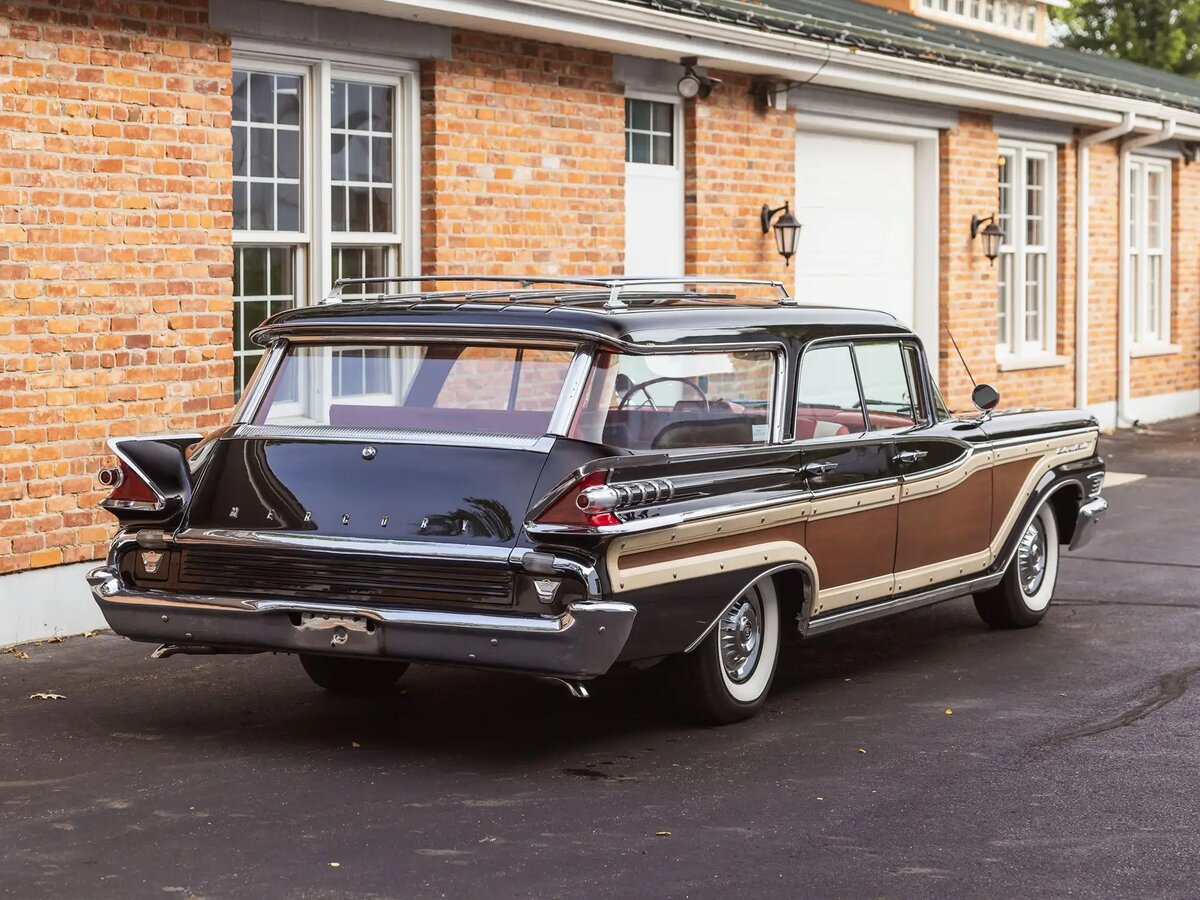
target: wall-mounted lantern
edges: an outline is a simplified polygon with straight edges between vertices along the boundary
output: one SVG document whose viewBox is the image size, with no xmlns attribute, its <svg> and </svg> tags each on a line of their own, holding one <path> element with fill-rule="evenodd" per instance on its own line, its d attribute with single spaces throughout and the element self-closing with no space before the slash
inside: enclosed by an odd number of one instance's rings
<svg viewBox="0 0 1200 900">
<path fill-rule="evenodd" d="M 982 236 L 984 253 L 988 260 L 993 263 L 999 254 L 999 250 L 1004 234 L 996 222 L 994 214 L 982 219 L 977 215 L 973 216 L 971 222 L 971 239 L 974 240 L 980 233 Z"/>
<path fill-rule="evenodd" d="M 763 205 L 760 215 L 760 221 L 763 234 L 768 233 L 773 228 L 778 253 L 785 258 L 785 265 L 790 265 L 790 258 L 795 254 L 799 236 L 802 226 L 791 213 L 789 203 L 785 202 L 782 207 L 770 208 L 768 204 Z M 775 222 L 772 227 L 772 221 L 778 213 L 782 213 Z"/>
</svg>

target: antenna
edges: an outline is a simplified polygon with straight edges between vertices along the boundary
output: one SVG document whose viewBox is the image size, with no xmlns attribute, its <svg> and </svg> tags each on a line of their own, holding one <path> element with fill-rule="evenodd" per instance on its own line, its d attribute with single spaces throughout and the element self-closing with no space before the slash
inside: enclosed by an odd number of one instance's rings
<svg viewBox="0 0 1200 900">
<path fill-rule="evenodd" d="M 977 387 L 978 385 L 950 329 L 946 325 L 946 331 L 967 374 L 972 383 L 973 388 Z"/>
</svg>

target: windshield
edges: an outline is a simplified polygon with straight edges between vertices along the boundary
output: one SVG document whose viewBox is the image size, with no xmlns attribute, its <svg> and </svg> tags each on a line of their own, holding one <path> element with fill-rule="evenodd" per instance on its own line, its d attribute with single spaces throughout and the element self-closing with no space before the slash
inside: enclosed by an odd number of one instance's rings
<svg viewBox="0 0 1200 900">
<path fill-rule="evenodd" d="M 384 345 L 302 345 L 289 348 L 252 422 L 258 425 L 290 425 L 427 430 L 472 433 L 535 436 L 546 434 L 575 352 L 572 348 L 459 343 Z"/>
<path fill-rule="evenodd" d="M 590 376 L 570 436 L 627 449 L 668 449 L 768 443 L 770 437 L 771 409 L 775 380 L 775 355 L 768 350 L 642 355 L 601 353 Z"/>
</svg>

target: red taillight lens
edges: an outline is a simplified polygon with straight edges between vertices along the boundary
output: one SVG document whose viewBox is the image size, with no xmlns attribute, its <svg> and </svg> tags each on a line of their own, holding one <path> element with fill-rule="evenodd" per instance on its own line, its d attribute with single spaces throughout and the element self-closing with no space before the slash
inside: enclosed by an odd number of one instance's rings
<svg viewBox="0 0 1200 900">
<path fill-rule="evenodd" d="M 102 485 L 113 489 L 107 501 L 125 501 L 154 504 L 159 503 L 159 498 L 152 488 L 125 462 L 121 461 L 117 467 L 101 470 L 98 479 Z"/>
<path fill-rule="evenodd" d="M 537 524 L 570 525 L 592 527 L 603 527 L 621 524 L 619 520 L 611 511 L 591 508 L 584 493 L 590 488 L 601 487 L 606 484 L 608 475 L 605 470 L 586 475 L 573 484 L 536 519 Z"/>
</svg>

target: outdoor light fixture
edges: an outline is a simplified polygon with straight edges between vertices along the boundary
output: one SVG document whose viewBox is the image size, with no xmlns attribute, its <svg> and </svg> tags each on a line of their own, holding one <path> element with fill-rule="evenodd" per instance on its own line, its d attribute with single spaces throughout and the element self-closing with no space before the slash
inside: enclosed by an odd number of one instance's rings
<svg viewBox="0 0 1200 900">
<path fill-rule="evenodd" d="M 772 227 L 772 220 L 779 212 L 783 213 L 773 224 L 777 250 L 785 260 L 785 265 L 790 265 L 790 259 L 795 253 L 799 235 L 802 226 L 791 213 L 789 203 L 785 202 L 784 206 L 772 209 L 767 204 L 763 205 L 760 215 L 760 221 L 763 233 L 768 233 Z"/>
<path fill-rule="evenodd" d="M 684 74 L 677 83 L 677 91 L 686 101 L 694 98 L 705 99 L 711 95 L 714 85 L 719 81 L 708 76 L 699 74 L 695 71 L 695 67 L 698 63 L 698 57 L 685 57 L 680 60 L 680 64 L 685 68 Z"/>
<path fill-rule="evenodd" d="M 993 263 L 999 254 L 1000 243 L 1005 235 L 995 220 L 994 214 L 984 218 L 974 215 L 971 221 L 971 237 L 972 241 L 982 232 L 984 253 L 988 260 Z M 986 227 L 982 227 L 986 223 Z"/>
</svg>

